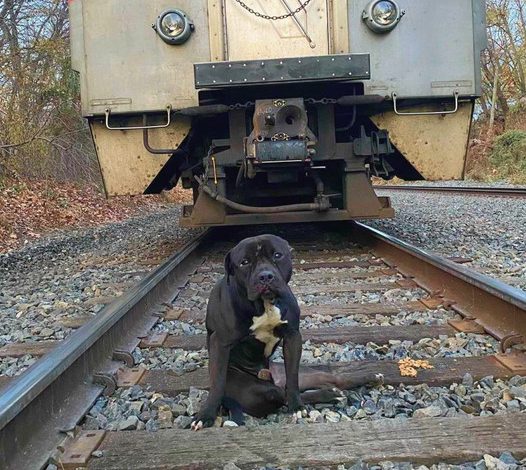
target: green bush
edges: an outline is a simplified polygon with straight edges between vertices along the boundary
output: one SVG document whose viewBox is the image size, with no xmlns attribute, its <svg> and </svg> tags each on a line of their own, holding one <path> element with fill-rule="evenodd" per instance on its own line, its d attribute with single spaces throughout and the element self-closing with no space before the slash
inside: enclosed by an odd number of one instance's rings
<svg viewBox="0 0 526 470">
<path fill-rule="evenodd" d="M 490 161 L 494 167 L 498 177 L 507 178 L 515 182 L 526 182 L 526 131 L 512 130 L 506 132 L 497 138 L 490 155 Z"/>
</svg>

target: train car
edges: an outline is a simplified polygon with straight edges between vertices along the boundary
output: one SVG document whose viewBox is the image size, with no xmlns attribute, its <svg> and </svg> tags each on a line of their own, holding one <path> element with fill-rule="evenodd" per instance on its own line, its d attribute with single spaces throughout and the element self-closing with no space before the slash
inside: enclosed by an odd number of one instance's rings
<svg viewBox="0 0 526 470">
<path fill-rule="evenodd" d="M 83 114 L 89 121 L 107 195 L 157 193 L 174 187 L 181 180 L 184 187 L 193 190 L 194 204 L 184 208 L 181 224 L 194 227 L 219 225 L 340 220 L 391 217 L 394 212 L 388 198 L 376 197 L 370 177 L 437 180 L 462 179 L 475 100 L 481 93 L 480 55 L 486 44 L 485 0 L 69 0 L 73 67 L 80 75 Z"/>
</svg>

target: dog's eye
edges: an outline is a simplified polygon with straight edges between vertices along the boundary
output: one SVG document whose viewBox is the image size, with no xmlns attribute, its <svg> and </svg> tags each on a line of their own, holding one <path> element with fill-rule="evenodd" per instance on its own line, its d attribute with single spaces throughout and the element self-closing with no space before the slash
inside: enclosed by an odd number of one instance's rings
<svg viewBox="0 0 526 470">
<path fill-rule="evenodd" d="M 274 258 L 276 259 L 280 259 L 284 256 L 282 255 L 284 254 L 278 252 L 274 253 Z"/>
<path fill-rule="evenodd" d="M 249 260 L 247 259 L 243 259 L 240 264 L 241 267 L 244 267 L 248 265 L 249 264 Z"/>
</svg>

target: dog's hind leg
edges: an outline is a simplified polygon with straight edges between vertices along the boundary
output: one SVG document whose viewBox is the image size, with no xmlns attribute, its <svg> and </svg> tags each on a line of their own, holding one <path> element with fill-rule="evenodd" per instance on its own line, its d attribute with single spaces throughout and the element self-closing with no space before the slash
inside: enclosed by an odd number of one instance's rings
<svg viewBox="0 0 526 470">
<path fill-rule="evenodd" d="M 339 403 L 346 400 L 345 395 L 340 389 L 334 387 L 332 388 L 324 388 L 312 390 L 308 390 L 301 393 L 301 397 L 304 404 L 334 403 Z"/>
<path fill-rule="evenodd" d="M 245 419 L 242 407 L 237 401 L 233 399 L 228 397 L 224 397 L 222 401 L 222 406 L 228 411 L 230 419 L 234 423 L 239 426 L 245 425 Z"/>
<path fill-rule="evenodd" d="M 346 390 L 365 385 L 377 385 L 383 383 L 383 374 L 368 373 L 358 374 L 345 372 L 331 371 L 327 365 L 323 368 L 313 368 L 305 366 L 301 366 L 299 370 L 299 383 L 300 391 L 335 387 L 342 390 Z M 281 387 L 285 387 L 285 369 L 284 364 L 272 362 L 270 368 L 272 375 L 275 384 Z"/>
</svg>

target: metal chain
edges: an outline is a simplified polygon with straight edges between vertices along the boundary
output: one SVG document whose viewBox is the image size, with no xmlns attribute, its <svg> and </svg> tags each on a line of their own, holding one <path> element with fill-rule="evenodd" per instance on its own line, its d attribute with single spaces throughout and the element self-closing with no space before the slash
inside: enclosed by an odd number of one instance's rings
<svg viewBox="0 0 526 470">
<path fill-rule="evenodd" d="M 320 99 L 308 98 L 304 98 L 305 104 L 313 105 L 317 104 L 321 104 L 325 105 L 330 104 L 336 104 L 338 99 L 332 98 L 327 98 L 325 97 Z M 229 110 L 247 109 L 255 106 L 255 101 L 248 101 L 243 103 L 240 102 L 229 105 Z M 274 104 L 277 106 L 279 104 Z M 280 100 L 275 100 L 278 101 Z M 285 101 L 287 100 L 282 100 Z"/>
<path fill-rule="evenodd" d="M 307 104 L 312 104 L 310 105 L 317 104 L 324 104 L 322 105 L 331 104 L 336 104 L 337 100 L 333 98 L 322 98 L 318 100 L 317 100 L 313 98 L 305 98 L 304 101 Z"/>
<path fill-rule="evenodd" d="M 272 20 L 272 21 L 285 19 L 295 15 L 301 12 L 312 0 L 306 0 L 295 10 L 283 15 L 277 16 L 272 16 L 260 13 L 256 11 L 247 5 L 241 0 L 235 0 L 236 4 L 237 3 L 246 10 L 257 17 L 268 20 Z"/>
</svg>

